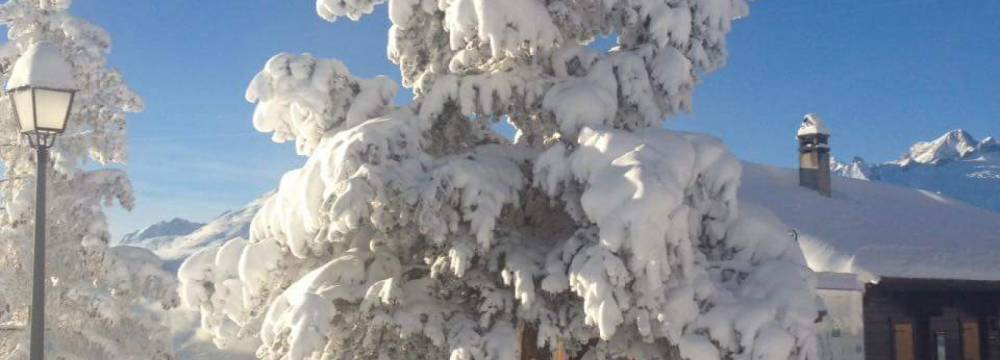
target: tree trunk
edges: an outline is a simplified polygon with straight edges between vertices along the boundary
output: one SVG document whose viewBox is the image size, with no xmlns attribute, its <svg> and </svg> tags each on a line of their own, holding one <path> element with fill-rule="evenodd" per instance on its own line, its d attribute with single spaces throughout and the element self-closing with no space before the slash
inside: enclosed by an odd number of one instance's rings
<svg viewBox="0 0 1000 360">
<path fill-rule="evenodd" d="M 566 352 L 564 344 L 560 341 L 557 346 L 557 348 L 553 357 L 553 360 L 569 360 L 569 359 Z"/>
<path fill-rule="evenodd" d="M 518 326 L 519 347 L 521 360 L 578 360 L 584 354 L 569 354 L 566 349 L 563 343 L 559 342 L 554 351 L 550 354 L 544 349 L 539 348 L 537 342 L 538 332 L 536 327 L 531 323 L 520 322 Z"/>
<path fill-rule="evenodd" d="M 550 354 L 547 354 L 542 350 L 538 348 L 537 343 L 538 332 L 536 327 L 532 324 L 521 321 L 518 326 L 518 334 L 520 345 L 520 360 L 552 360 Z"/>
<path fill-rule="evenodd" d="M 585 354 L 586 350 L 578 354 L 569 355 L 566 350 L 564 344 L 560 342 L 553 353 L 549 354 L 545 350 L 539 348 L 537 342 L 538 332 L 536 327 L 532 324 L 524 322 L 519 322 L 517 330 L 519 339 L 520 360 L 579 360 L 581 356 Z M 617 360 L 630 360 L 625 358 Z M 593 346 L 593 342 L 588 348 Z"/>
</svg>

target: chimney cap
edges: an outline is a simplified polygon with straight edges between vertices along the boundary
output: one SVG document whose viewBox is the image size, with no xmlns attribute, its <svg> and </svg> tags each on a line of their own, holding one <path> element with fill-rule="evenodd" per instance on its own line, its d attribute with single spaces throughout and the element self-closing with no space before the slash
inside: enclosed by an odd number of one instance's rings
<svg viewBox="0 0 1000 360">
<path fill-rule="evenodd" d="M 830 131 L 827 127 L 822 119 L 817 115 L 813 113 L 810 113 L 805 115 L 801 125 L 797 133 L 798 136 L 822 134 L 825 135 L 830 135 Z"/>
</svg>

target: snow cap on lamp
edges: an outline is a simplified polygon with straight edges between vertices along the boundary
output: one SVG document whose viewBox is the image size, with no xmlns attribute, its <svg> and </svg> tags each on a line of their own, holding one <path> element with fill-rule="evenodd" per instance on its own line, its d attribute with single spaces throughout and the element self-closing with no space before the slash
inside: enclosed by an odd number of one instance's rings
<svg viewBox="0 0 1000 360">
<path fill-rule="evenodd" d="M 63 133 L 70 113 L 76 88 L 71 65 L 55 45 L 44 42 L 36 42 L 29 46 L 25 53 L 15 62 L 11 76 L 6 85 L 6 89 L 12 104 L 20 132 L 29 135 L 29 142 L 34 146 L 51 146 L 54 142 L 54 135 Z"/>
<path fill-rule="evenodd" d="M 14 64 L 12 73 L 6 85 L 8 91 L 28 86 L 39 88 L 47 88 L 63 90 L 76 90 L 72 66 L 55 45 L 48 42 L 38 42 L 29 46 L 27 50 Z"/>
</svg>

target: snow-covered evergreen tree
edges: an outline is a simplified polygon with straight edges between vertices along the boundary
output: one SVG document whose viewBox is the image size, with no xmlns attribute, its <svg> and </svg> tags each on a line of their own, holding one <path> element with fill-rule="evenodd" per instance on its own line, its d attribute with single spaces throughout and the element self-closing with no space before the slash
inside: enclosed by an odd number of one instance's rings
<svg viewBox="0 0 1000 360">
<path fill-rule="evenodd" d="M 817 315 L 814 277 L 782 222 L 764 212 L 740 212 L 736 199 L 741 165 L 716 138 L 664 130 L 660 124 L 668 115 L 689 109 L 697 77 L 721 66 L 726 58 L 725 40 L 732 20 L 749 12 L 744 0 L 389 0 L 389 58 L 400 67 L 404 84 L 416 94 L 406 108 L 391 105 L 398 87 L 386 78 L 363 79 L 352 75 L 339 61 L 283 53 L 271 58 L 249 86 L 246 99 L 257 104 L 253 125 L 279 142 L 292 141 L 308 160 L 304 167 L 285 174 L 276 193 L 254 218 L 249 239 L 236 239 L 193 256 L 180 268 L 181 300 L 202 312 L 204 326 L 213 332 L 218 345 L 259 341 L 257 356 L 268 359 L 517 359 L 522 336 L 536 336 L 527 342 L 580 359 L 815 359 L 814 322 Z M 317 0 L 318 15 L 332 21 L 343 15 L 356 20 L 384 0 Z M 605 52 L 587 45 L 604 35 L 617 35 L 618 46 Z M 494 131 L 496 122 L 508 122 L 517 132 L 512 141 Z"/>
<path fill-rule="evenodd" d="M 66 131 L 58 139 L 52 149 L 52 166 L 48 169 L 47 238 L 46 359 L 161 359 L 171 357 L 168 331 L 147 307 L 158 302 L 159 306 L 172 307 L 178 304 L 175 279 L 161 269 L 159 259 L 149 251 L 133 248 L 109 248 L 109 234 L 103 208 L 117 202 L 130 209 L 134 201 L 127 175 L 119 169 L 102 169 L 101 165 L 124 162 L 126 154 L 125 115 L 142 109 L 142 100 L 126 86 L 120 73 L 107 67 L 106 56 L 110 48 L 110 39 L 103 29 L 74 17 L 68 11 L 70 0 L 11 0 L 0 6 L 0 21 L 8 30 L 8 40 L 0 53 L 0 82 L 6 83 L 15 61 L 33 43 L 46 40 L 58 47 L 71 63 L 78 89 Z M 0 186 L 0 257 L 0 308 L 26 312 L 30 301 L 36 155 L 18 131 L 10 101 L 4 93 L 0 100 L 0 163 L 4 173 Z M 0 358 L 20 359 L 26 357 L 28 339 L 25 331 L 0 331 Z"/>
</svg>

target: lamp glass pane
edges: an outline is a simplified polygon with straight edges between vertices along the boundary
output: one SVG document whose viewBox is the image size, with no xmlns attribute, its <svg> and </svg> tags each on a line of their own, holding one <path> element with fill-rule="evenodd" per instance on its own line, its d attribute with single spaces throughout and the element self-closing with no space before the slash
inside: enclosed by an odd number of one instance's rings
<svg viewBox="0 0 1000 360">
<path fill-rule="evenodd" d="M 42 89 L 36 89 L 35 97 L 37 116 L 37 124 L 38 128 L 48 130 L 60 131 L 64 130 L 67 114 L 69 110 L 72 93 L 67 91 L 62 91 Z"/>
<path fill-rule="evenodd" d="M 12 92 L 12 98 L 20 128 L 22 132 L 27 132 L 35 130 L 33 108 L 32 89 L 23 89 Z"/>
</svg>

